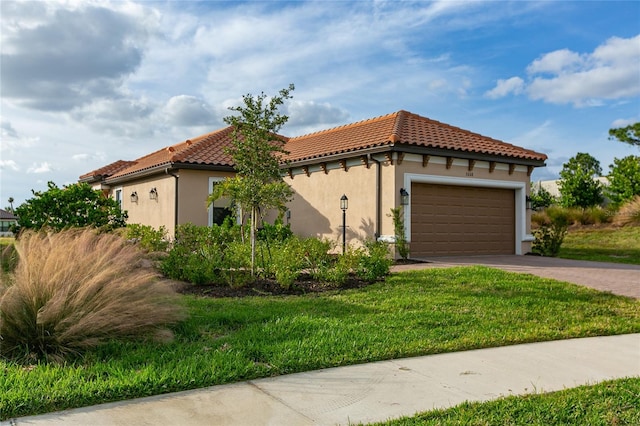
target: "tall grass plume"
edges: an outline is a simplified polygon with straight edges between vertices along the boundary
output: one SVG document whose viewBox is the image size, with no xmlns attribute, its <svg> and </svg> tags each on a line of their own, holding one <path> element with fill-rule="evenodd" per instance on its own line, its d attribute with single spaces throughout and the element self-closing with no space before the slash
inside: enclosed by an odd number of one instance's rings
<svg viewBox="0 0 640 426">
<path fill-rule="evenodd" d="M 166 326 L 183 319 L 183 311 L 177 295 L 167 282 L 161 280 L 156 272 L 144 264 L 140 250 L 115 234 L 97 234 L 94 230 L 84 229 L 53 233 L 28 231 L 15 242 L 18 260 L 13 274 L 2 274 L 0 285 L 0 355 L 18 359 L 41 359 L 61 361 L 77 355 L 108 340 L 167 336 Z"/>
<path fill-rule="evenodd" d="M 623 226 L 626 225 L 640 225 L 640 195 L 636 195 L 635 197 L 620 207 L 614 218 L 614 224 Z"/>
</svg>

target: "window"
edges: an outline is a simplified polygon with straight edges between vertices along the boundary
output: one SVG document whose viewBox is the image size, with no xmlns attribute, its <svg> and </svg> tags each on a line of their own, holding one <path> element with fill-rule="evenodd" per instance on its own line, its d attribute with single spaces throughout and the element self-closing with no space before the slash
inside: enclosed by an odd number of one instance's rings
<svg viewBox="0 0 640 426">
<path fill-rule="evenodd" d="M 208 223 L 210 227 L 214 224 L 221 225 L 227 217 L 232 217 L 233 213 L 232 209 L 230 207 L 230 200 L 227 198 L 219 198 L 212 203 L 209 207 L 209 218 Z M 224 179 L 217 177 L 209 177 L 209 193 L 212 193 L 216 185 L 220 183 Z"/>
<path fill-rule="evenodd" d="M 115 199 L 121 209 L 122 209 L 122 195 L 123 191 L 122 188 L 119 188 L 114 191 L 115 195 Z"/>
</svg>

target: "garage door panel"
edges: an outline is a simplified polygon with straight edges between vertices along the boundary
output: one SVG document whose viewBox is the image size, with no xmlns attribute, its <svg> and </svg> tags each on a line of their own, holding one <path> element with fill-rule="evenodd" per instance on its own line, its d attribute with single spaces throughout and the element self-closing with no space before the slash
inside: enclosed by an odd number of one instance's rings
<svg viewBox="0 0 640 426">
<path fill-rule="evenodd" d="M 413 183 L 412 188 L 411 229 L 411 252 L 414 257 L 437 255 L 509 254 L 513 254 L 515 250 L 515 192 L 511 189 L 485 188 Z"/>
</svg>

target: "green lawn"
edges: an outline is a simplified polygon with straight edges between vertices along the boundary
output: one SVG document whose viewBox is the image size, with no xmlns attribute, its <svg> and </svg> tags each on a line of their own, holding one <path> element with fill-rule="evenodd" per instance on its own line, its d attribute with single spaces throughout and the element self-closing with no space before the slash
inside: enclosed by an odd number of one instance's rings
<svg viewBox="0 0 640 426">
<path fill-rule="evenodd" d="M 640 226 L 627 226 L 619 228 L 612 227 L 602 228 L 583 228 L 569 231 L 565 238 L 560 250 L 559 257 L 572 259 L 611 262 L 633 264 L 640 264 Z"/>
<path fill-rule="evenodd" d="M 523 425 L 542 426 L 565 425 L 587 425 L 592 426 L 603 425 L 640 425 L 640 419 L 640 378 L 630 378 L 605 382 L 591 386 L 585 386 L 547 394 L 537 394 L 519 397 L 510 397 L 482 403 L 465 403 L 450 409 L 436 410 L 414 416 L 376 424 L 379 426 L 476 425 Z"/>
<path fill-rule="evenodd" d="M 640 301 L 600 292 L 565 283 L 483 267 L 462 267 L 408 272 L 391 276 L 387 281 L 366 288 L 318 295 L 229 299 L 184 298 L 191 315 L 189 319 L 175 328 L 176 341 L 163 345 L 148 342 L 108 344 L 90 353 L 82 360 L 62 366 L 44 363 L 28 366 L 0 362 L 0 419 L 59 410 L 68 408 L 314 369 L 386 359 L 565 338 L 640 332 Z"/>
</svg>

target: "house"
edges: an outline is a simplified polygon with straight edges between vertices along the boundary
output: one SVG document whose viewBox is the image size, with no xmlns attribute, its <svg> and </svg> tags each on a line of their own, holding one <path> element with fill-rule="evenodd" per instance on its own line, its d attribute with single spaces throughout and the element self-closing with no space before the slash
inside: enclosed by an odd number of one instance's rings
<svg viewBox="0 0 640 426">
<path fill-rule="evenodd" d="M 387 115 L 298 137 L 285 138 L 288 154 L 282 164 L 283 178 L 293 189 L 294 197 L 285 218 L 297 235 L 341 239 L 343 214 L 340 203 L 343 194 L 348 200 L 345 234 L 349 241 L 375 237 L 389 241 L 395 240 L 390 210 L 406 200 L 403 210 L 407 237 L 413 258 L 447 255 L 524 254 L 530 251 L 531 243 L 529 213 L 525 202 L 530 189 L 530 177 L 534 168 L 545 166 L 546 155 L 471 132 L 402 110 Z M 234 174 L 232 160 L 223 151 L 231 143 L 232 129 L 228 127 L 159 150 L 134 161 L 119 161 L 81 176 L 79 181 L 87 182 L 113 196 L 129 214 L 129 221 L 158 227 L 164 225 L 172 234 L 176 225 L 190 222 L 197 225 L 210 225 L 219 219 L 226 206 L 224 199 L 207 209 L 205 200 L 216 183 Z"/>
<path fill-rule="evenodd" d="M 12 225 L 17 225 L 17 218 L 12 212 L 0 209 L 0 237 L 12 237 L 13 233 L 9 230 Z"/>
</svg>

